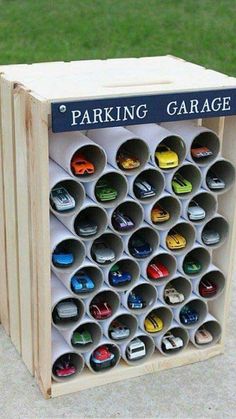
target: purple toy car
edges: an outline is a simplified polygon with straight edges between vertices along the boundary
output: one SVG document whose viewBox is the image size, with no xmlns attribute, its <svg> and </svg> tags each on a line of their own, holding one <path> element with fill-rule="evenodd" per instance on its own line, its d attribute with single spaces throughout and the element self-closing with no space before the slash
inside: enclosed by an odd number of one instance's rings
<svg viewBox="0 0 236 419">
<path fill-rule="evenodd" d="M 112 223 L 114 228 L 119 231 L 128 231 L 133 229 L 134 225 L 134 223 L 131 218 L 121 212 L 117 210 L 113 212 L 112 219 Z"/>
</svg>

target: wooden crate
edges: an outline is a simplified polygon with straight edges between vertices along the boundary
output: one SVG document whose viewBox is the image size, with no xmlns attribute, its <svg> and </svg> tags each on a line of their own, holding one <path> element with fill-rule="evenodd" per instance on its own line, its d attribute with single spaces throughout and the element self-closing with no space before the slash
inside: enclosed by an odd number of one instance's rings
<svg viewBox="0 0 236 419">
<path fill-rule="evenodd" d="M 231 227 L 227 243 L 221 248 L 213 251 L 213 261 L 227 277 L 225 292 L 215 301 L 209 303 L 211 313 L 221 322 L 223 333 L 220 342 L 211 347 L 198 350 L 191 345 L 184 351 L 177 355 L 166 358 L 155 352 L 151 360 L 142 365 L 131 367 L 122 362 L 117 368 L 106 374 L 94 375 L 86 370 L 71 382 L 57 383 L 51 381 L 51 306 L 49 213 L 48 142 L 52 121 L 52 103 L 56 112 L 60 103 L 73 106 L 73 102 L 90 101 L 105 99 L 104 106 L 122 105 L 148 102 L 151 111 L 147 114 L 148 118 L 141 121 L 145 123 L 192 119 L 216 132 L 220 138 L 222 155 L 236 165 L 236 154 L 234 148 L 234 135 L 236 127 L 236 109 L 235 105 L 236 79 L 224 75 L 171 56 L 114 60 L 47 63 L 1 67 L 1 174 L 0 191 L 3 197 L 0 210 L 1 258 L 0 302 L 2 323 L 29 370 L 35 377 L 45 397 L 52 397 L 164 369 L 183 365 L 207 359 L 223 352 L 225 340 L 225 327 L 230 301 L 230 289 L 235 258 L 236 216 L 235 208 L 236 185 L 226 194 L 218 196 L 219 212 L 228 219 Z M 165 106 L 165 100 L 211 99 L 228 96 L 232 98 L 231 105 L 198 113 L 195 107 L 190 114 L 168 115 Z M 126 122 L 111 123 L 110 125 L 130 125 L 140 121 L 130 120 Z M 61 116 L 57 114 L 53 120 L 54 129 Z M 85 129 L 97 128 L 100 124 L 85 127 Z M 76 130 L 82 127 L 73 126 Z"/>
</svg>

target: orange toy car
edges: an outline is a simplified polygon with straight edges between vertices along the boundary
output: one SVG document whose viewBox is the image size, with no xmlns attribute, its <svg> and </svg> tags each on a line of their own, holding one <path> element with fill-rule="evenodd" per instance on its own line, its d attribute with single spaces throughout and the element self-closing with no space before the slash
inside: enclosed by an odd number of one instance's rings
<svg viewBox="0 0 236 419">
<path fill-rule="evenodd" d="M 159 223 L 167 221 L 170 219 L 170 214 L 158 204 L 156 204 L 156 205 L 151 211 L 151 219 L 153 223 Z"/>
<path fill-rule="evenodd" d="M 93 163 L 92 163 L 86 159 L 84 155 L 79 153 L 76 153 L 73 157 L 71 161 L 71 168 L 75 176 L 76 175 L 80 175 L 93 174 L 95 170 Z"/>
</svg>

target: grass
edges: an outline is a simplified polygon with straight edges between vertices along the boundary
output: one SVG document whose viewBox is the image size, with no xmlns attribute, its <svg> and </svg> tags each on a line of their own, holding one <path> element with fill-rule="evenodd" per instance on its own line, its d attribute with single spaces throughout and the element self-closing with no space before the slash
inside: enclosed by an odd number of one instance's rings
<svg viewBox="0 0 236 419">
<path fill-rule="evenodd" d="M 147 56 L 171 54 L 179 56 L 185 59 L 236 76 L 236 38 L 235 34 L 236 2 L 231 0 L 91 0 L 0 0 L 0 64 L 21 63 L 27 63 L 43 61 L 66 61 L 84 59 L 119 57 Z"/>
</svg>

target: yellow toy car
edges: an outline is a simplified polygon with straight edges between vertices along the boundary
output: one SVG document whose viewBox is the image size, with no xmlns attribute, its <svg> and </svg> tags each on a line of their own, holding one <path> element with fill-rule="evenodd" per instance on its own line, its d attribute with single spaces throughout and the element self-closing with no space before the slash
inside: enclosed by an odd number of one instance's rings
<svg viewBox="0 0 236 419">
<path fill-rule="evenodd" d="M 170 214 L 158 204 L 151 210 L 151 219 L 153 223 L 159 223 L 167 221 L 170 219 Z"/>
<path fill-rule="evenodd" d="M 182 249 L 186 247 L 186 240 L 184 236 L 173 230 L 167 235 L 166 241 L 167 247 L 171 250 L 175 250 Z"/>
<path fill-rule="evenodd" d="M 148 315 L 145 319 L 144 326 L 146 331 L 150 333 L 154 333 L 158 332 L 162 330 L 164 325 L 162 319 L 159 318 L 156 314 L 152 312 L 153 313 L 148 314 Z"/>
<path fill-rule="evenodd" d="M 158 146 L 155 153 L 155 157 L 159 167 L 163 169 L 168 169 L 177 167 L 179 163 L 179 159 L 177 154 L 168 147 L 165 145 L 161 145 L 159 146 Z"/>
<path fill-rule="evenodd" d="M 125 151 L 120 152 L 118 156 L 117 157 L 117 162 L 118 166 L 122 169 L 129 170 L 136 168 L 138 168 L 140 165 L 140 160 L 135 156 L 127 151 L 123 150 Z"/>
</svg>

